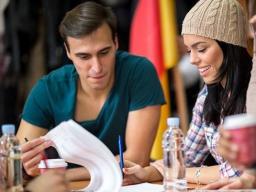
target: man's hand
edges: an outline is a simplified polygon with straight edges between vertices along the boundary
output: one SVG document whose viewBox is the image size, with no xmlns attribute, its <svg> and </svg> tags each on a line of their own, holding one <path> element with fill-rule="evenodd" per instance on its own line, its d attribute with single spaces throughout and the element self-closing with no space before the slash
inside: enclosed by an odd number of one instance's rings
<svg viewBox="0 0 256 192">
<path fill-rule="evenodd" d="M 65 172 L 63 171 L 50 170 L 39 176 L 33 180 L 27 185 L 26 189 L 32 192 L 49 192 L 47 191 L 56 192 L 65 192 L 69 191 L 68 188 L 68 184 L 65 178 Z"/>
<path fill-rule="evenodd" d="M 38 165 L 43 158 L 43 154 L 45 149 L 49 147 L 53 144 L 51 141 L 43 139 L 44 138 L 37 138 L 21 145 L 22 156 L 21 157 L 24 168 L 25 169 L 27 174 L 31 176 L 35 176 L 39 174 L 39 172 Z"/>
</svg>

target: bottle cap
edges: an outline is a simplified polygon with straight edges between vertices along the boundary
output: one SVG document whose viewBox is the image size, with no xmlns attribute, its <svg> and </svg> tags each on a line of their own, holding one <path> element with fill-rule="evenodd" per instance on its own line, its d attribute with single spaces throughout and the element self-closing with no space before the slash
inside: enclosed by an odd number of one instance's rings
<svg viewBox="0 0 256 192">
<path fill-rule="evenodd" d="M 172 126 L 179 127 L 179 118 L 177 117 L 171 117 L 167 119 L 167 124 L 168 126 Z"/>
<path fill-rule="evenodd" d="M 5 134 L 14 134 L 15 132 L 15 125 L 11 124 L 3 124 L 1 128 L 2 128 L 2 133 Z"/>
</svg>

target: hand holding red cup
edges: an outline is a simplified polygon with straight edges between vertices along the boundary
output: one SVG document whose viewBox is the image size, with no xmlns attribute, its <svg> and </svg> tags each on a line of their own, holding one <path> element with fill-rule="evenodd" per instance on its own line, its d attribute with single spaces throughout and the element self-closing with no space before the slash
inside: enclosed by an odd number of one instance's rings
<svg viewBox="0 0 256 192">
<path fill-rule="evenodd" d="M 44 159 L 46 160 L 41 160 L 38 166 L 39 169 L 41 174 L 45 173 L 48 170 L 63 170 L 64 172 L 65 168 L 66 170 L 67 164 L 64 160 L 65 159 Z"/>
<path fill-rule="evenodd" d="M 225 118 L 223 127 L 228 133 L 229 134 L 231 143 L 234 143 L 238 147 L 237 152 L 236 163 L 239 165 L 246 167 L 250 167 L 255 166 L 256 162 L 256 130 L 256 117 L 252 115 L 246 114 L 238 114 L 240 115 L 235 115 L 229 116 Z"/>
</svg>

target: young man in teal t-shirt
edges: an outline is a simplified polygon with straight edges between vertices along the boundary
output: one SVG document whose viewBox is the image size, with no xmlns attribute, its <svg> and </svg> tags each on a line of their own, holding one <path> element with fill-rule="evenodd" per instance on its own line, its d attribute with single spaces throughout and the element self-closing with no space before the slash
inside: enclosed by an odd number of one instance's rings
<svg viewBox="0 0 256 192">
<path fill-rule="evenodd" d="M 26 136 L 30 141 L 22 146 L 23 153 L 22 157 L 23 161 L 23 165 L 27 173 L 32 176 L 36 176 L 38 172 L 37 166 L 42 158 L 41 152 L 52 144 L 38 137 L 46 134 L 49 130 L 56 126 L 63 121 L 70 119 L 74 120 L 97 137 L 112 151 L 114 155 L 118 155 L 117 141 L 118 135 L 122 136 L 125 142 L 124 158 L 135 162 L 144 166 L 149 163 L 149 156 L 158 126 L 161 106 L 165 102 L 160 83 L 153 65 L 147 59 L 140 57 L 131 55 L 125 52 L 117 51 L 118 47 L 118 43 L 116 33 L 116 20 L 111 10 L 93 2 L 87 2 L 79 5 L 66 14 L 60 25 L 60 33 L 63 39 L 67 54 L 73 64 L 65 66 L 52 72 L 48 75 L 39 80 L 32 90 L 25 104 L 19 129 L 17 135 L 21 142 Z M 80 168 L 68 170 L 67 174 L 69 179 L 80 179 L 88 177 L 88 173 Z"/>
</svg>

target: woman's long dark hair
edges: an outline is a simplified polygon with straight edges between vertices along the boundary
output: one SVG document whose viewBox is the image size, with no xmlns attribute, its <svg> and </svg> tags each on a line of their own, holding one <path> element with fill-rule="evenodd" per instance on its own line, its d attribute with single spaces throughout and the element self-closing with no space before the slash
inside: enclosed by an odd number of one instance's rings
<svg viewBox="0 0 256 192">
<path fill-rule="evenodd" d="M 215 126 L 220 125 L 221 118 L 229 115 L 242 113 L 245 112 L 246 94 L 250 78 L 250 73 L 252 66 L 252 59 L 245 48 L 238 46 L 218 41 L 217 41 L 223 52 L 224 57 L 218 76 L 216 80 L 219 83 L 209 84 L 207 85 L 208 93 L 204 104 L 204 108 L 203 112 L 206 123 L 208 125 L 213 122 Z M 223 88 L 220 81 L 226 77 L 226 84 Z"/>
</svg>

